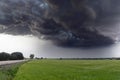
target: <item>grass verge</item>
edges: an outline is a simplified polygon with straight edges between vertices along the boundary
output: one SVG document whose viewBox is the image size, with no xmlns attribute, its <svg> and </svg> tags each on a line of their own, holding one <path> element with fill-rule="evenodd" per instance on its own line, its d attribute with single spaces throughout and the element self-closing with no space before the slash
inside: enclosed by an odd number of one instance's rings
<svg viewBox="0 0 120 80">
<path fill-rule="evenodd" d="M 7 65 L 3 66 L 0 67 L 0 80 L 13 80 L 14 76 L 15 77 L 18 70 L 22 63 L 18 63 L 18 64 Z"/>
</svg>

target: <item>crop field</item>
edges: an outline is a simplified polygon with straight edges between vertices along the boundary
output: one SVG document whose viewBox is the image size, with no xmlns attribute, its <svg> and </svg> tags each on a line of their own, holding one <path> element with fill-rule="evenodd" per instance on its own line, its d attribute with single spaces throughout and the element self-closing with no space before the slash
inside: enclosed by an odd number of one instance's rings
<svg viewBox="0 0 120 80">
<path fill-rule="evenodd" d="M 118 60 L 35 60 L 31 61 L 22 65 L 19 69 L 14 80 L 120 80 L 120 61 Z"/>
</svg>

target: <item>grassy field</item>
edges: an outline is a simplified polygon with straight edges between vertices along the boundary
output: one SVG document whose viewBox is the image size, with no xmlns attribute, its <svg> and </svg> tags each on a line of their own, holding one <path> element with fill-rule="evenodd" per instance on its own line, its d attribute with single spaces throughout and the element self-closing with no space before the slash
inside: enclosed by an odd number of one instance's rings
<svg viewBox="0 0 120 80">
<path fill-rule="evenodd" d="M 120 80 L 120 61 L 118 60 L 33 60 L 35 61 L 31 61 L 25 64 L 20 67 L 18 72 L 15 78 L 13 79 L 16 80 Z"/>
</svg>

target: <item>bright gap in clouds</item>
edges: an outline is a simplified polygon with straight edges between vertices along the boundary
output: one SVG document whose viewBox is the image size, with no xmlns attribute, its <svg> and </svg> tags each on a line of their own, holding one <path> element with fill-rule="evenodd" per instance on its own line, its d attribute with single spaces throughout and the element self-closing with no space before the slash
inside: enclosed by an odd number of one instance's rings
<svg viewBox="0 0 120 80">
<path fill-rule="evenodd" d="M 38 38 L 31 35 L 25 36 L 16 36 L 4 34 L 0 34 L 0 52 L 8 52 L 9 53 L 16 52 L 16 51 L 24 53 L 25 58 L 26 57 L 29 57 L 29 54 L 35 54 L 36 50 L 37 51 L 39 43 L 40 43 L 40 40 Z"/>
</svg>

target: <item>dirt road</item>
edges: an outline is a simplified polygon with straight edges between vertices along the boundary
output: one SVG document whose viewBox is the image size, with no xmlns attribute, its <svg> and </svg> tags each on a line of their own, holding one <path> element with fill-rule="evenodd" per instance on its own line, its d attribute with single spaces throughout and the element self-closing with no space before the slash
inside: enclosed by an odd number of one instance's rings
<svg viewBox="0 0 120 80">
<path fill-rule="evenodd" d="M 12 61 L 0 61 L 0 66 L 8 65 L 18 63 L 25 62 L 27 60 L 14 60 Z"/>
</svg>

